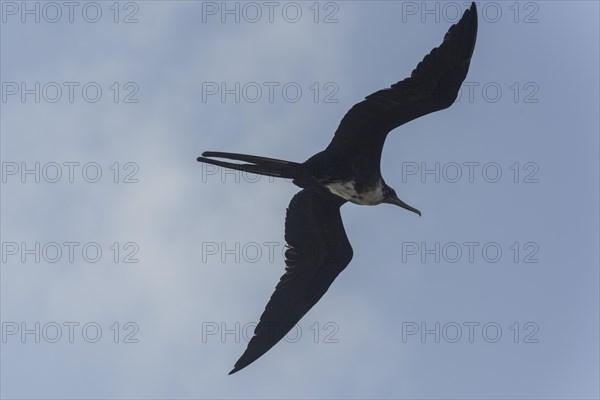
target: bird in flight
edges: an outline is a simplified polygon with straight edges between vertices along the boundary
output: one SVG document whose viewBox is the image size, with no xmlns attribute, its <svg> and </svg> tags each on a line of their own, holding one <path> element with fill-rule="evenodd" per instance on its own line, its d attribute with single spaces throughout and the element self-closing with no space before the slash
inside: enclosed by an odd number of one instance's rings
<svg viewBox="0 0 600 400">
<path fill-rule="evenodd" d="M 246 172 L 289 179 L 302 190 L 293 197 L 287 210 L 285 222 L 285 239 L 288 247 L 285 253 L 285 271 L 268 302 L 246 350 L 236 363 L 230 374 L 241 370 L 262 356 L 284 337 L 319 300 L 352 259 L 353 251 L 345 232 L 340 214 L 340 207 L 348 201 L 360 205 L 394 204 L 420 215 L 420 211 L 410 206 L 398 198 L 395 191 L 385 183 L 380 171 L 380 158 L 387 134 L 399 126 L 424 115 L 447 108 L 452 105 L 467 74 L 476 41 L 477 27 L 477 11 L 474 1 L 458 22 L 450 27 L 441 45 L 429 52 L 412 72 L 410 77 L 368 96 L 361 102 L 354 105 L 343 118 L 328 147 L 302 163 L 235 153 L 205 151 L 197 161 Z M 236 160 L 244 163 L 233 163 L 213 158 Z"/>
</svg>

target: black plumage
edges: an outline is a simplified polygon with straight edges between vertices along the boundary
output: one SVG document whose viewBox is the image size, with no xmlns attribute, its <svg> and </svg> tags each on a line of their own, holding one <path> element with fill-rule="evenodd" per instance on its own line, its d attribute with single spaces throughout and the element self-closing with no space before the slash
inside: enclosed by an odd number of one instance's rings
<svg viewBox="0 0 600 400">
<path fill-rule="evenodd" d="M 388 133 L 401 125 L 421 116 L 449 107 L 455 100 L 468 71 L 476 40 L 477 30 L 476 6 L 474 2 L 457 24 L 451 26 L 440 46 L 434 49 L 418 64 L 409 77 L 385 89 L 375 92 L 349 110 L 342 120 L 332 140 L 326 149 L 301 163 L 235 153 L 205 152 L 197 161 L 258 174 L 293 179 L 293 183 L 304 189 L 293 197 L 287 210 L 285 226 L 285 238 L 289 248 L 286 252 L 286 270 L 267 304 L 248 346 L 230 374 L 242 369 L 264 354 L 285 336 L 290 330 L 319 300 L 342 270 L 349 264 L 353 253 L 341 220 L 340 207 L 348 201 L 361 205 L 394 204 L 421 215 L 419 211 L 400 200 L 393 189 L 386 184 L 381 175 L 380 162 L 383 146 Z M 245 164 L 216 160 L 212 157 L 241 161 Z"/>
</svg>

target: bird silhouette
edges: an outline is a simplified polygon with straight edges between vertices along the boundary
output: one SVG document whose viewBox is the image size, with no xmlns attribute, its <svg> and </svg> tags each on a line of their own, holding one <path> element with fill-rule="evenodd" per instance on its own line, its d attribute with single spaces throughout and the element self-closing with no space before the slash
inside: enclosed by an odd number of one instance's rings
<svg viewBox="0 0 600 400">
<path fill-rule="evenodd" d="M 289 179 L 302 190 L 293 197 L 287 210 L 285 222 L 285 237 L 288 247 L 285 253 L 285 271 L 266 306 L 245 351 L 229 374 L 235 373 L 255 361 L 281 340 L 320 299 L 352 259 L 353 251 L 345 232 L 340 214 L 340 207 L 347 202 L 363 205 L 393 204 L 420 215 L 420 211 L 399 199 L 394 190 L 385 183 L 380 173 L 380 162 L 383 145 L 388 133 L 401 125 L 424 115 L 447 108 L 456 100 L 461 85 L 467 74 L 476 41 L 477 29 L 477 11 L 474 1 L 458 22 L 450 27 L 441 45 L 429 52 L 412 72 L 410 77 L 370 95 L 352 107 L 343 118 L 328 147 L 302 163 L 235 153 L 215 152 L 204 152 L 198 161 L 223 167 L 258 174 Z M 245 164 L 222 161 L 215 158 L 241 161 Z"/>
</svg>

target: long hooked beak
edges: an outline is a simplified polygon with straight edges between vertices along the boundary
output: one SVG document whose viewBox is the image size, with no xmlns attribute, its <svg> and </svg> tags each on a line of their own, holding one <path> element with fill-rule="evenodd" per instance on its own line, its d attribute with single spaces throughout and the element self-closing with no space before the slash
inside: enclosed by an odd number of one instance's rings
<svg viewBox="0 0 600 400">
<path fill-rule="evenodd" d="M 387 202 L 401 207 L 405 209 L 415 213 L 421 216 L 421 212 L 417 209 L 407 204 L 401 200 L 397 197 L 393 197 L 395 198 L 389 198 Z"/>
</svg>

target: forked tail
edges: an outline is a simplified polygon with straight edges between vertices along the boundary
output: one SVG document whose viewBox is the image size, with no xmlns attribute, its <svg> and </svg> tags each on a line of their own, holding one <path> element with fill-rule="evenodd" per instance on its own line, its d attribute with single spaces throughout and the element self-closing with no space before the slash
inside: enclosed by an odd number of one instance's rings
<svg viewBox="0 0 600 400">
<path fill-rule="evenodd" d="M 300 170 L 302 165 L 298 163 L 282 160 L 242 154 L 221 152 L 214 152 L 208 151 L 202 153 L 202 156 L 197 158 L 197 161 L 232 169 L 242 171 L 263 175 L 282 178 L 295 179 L 299 177 L 301 172 Z M 246 162 L 252 163 L 250 164 L 241 164 L 217 160 L 208 157 L 214 157 Z"/>
</svg>

